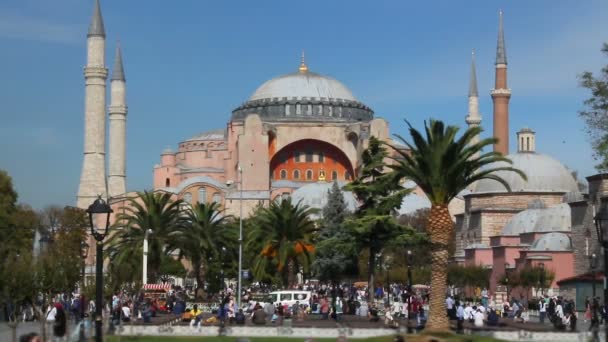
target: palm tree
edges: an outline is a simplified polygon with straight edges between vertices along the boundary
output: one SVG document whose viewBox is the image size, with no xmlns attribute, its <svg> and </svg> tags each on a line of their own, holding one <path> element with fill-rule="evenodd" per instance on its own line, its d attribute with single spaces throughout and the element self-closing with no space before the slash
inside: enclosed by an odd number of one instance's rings
<svg viewBox="0 0 608 342">
<path fill-rule="evenodd" d="M 232 224 L 233 216 L 224 216 L 219 203 L 199 203 L 187 211 L 187 219 L 181 230 L 179 235 L 175 241 L 176 245 L 180 250 L 180 254 L 190 260 L 195 278 L 197 282 L 197 288 L 196 293 L 199 297 L 199 291 L 203 285 L 206 268 L 205 262 L 211 258 L 216 259 L 224 258 L 222 251 L 222 247 L 229 251 L 234 250 L 238 237 L 237 233 Z"/>
<path fill-rule="evenodd" d="M 445 126 L 442 121 L 432 120 L 429 123 L 425 122 L 425 137 L 407 122 L 413 143 L 409 143 L 403 137 L 396 135 L 409 149 L 408 151 L 393 147 L 398 154 L 394 164 L 390 166 L 399 177 L 408 179 L 416 183 L 426 194 L 431 203 L 431 208 L 426 227 L 432 245 L 431 250 L 432 271 L 431 276 L 431 287 L 433 294 L 430 300 L 428 328 L 442 330 L 450 327 L 446 314 L 444 296 L 447 286 L 448 244 L 454 236 L 454 226 L 448 208 L 449 202 L 459 193 L 478 180 L 489 179 L 499 182 L 510 192 L 509 184 L 494 172 L 501 171 L 515 172 L 526 180 L 524 172 L 509 166 L 513 163 L 499 152 L 488 152 L 475 156 L 485 147 L 496 143 L 498 139 L 490 138 L 474 143 L 472 139 L 483 131 L 480 127 L 468 128 L 460 138 L 455 138 L 459 128 L 455 126 Z"/>
<path fill-rule="evenodd" d="M 171 200 L 171 193 L 140 191 L 137 196 L 128 200 L 128 204 L 124 208 L 124 212 L 118 214 L 116 221 L 112 228 L 118 232 L 111 237 L 109 244 L 109 254 L 114 262 L 120 263 L 132 258 L 137 254 L 141 255 L 146 233 L 149 229 L 148 238 L 149 247 L 148 256 L 149 280 L 152 283 L 156 281 L 159 274 L 163 254 L 168 254 L 177 248 L 175 242 L 176 234 L 182 224 L 183 217 L 180 213 L 181 200 Z"/>
<path fill-rule="evenodd" d="M 248 237 L 247 248 L 257 249 L 259 252 L 254 260 L 253 273 L 259 278 L 266 274 L 266 270 L 270 263 L 275 264 L 278 271 L 283 273 L 287 265 L 287 280 L 285 285 L 292 287 L 295 283 L 295 273 L 296 263 L 302 267 L 306 273 L 310 266 L 315 249 L 312 243 L 313 234 L 317 229 L 309 216 L 317 211 L 299 203 L 294 205 L 289 198 L 278 203 L 274 202 L 267 208 L 261 208 L 257 217 L 253 219 L 252 229 Z"/>
</svg>

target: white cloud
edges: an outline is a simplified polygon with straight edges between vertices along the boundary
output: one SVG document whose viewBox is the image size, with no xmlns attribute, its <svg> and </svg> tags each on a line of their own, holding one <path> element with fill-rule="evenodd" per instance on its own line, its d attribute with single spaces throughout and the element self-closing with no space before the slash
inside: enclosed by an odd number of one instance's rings
<svg viewBox="0 0 608 342">
<path fill-rule="evenodd" d="M 0 9 L 0 37 L 19 40 L 27 40 L 42 41 L 58 43 L 71 44 L 80 42 L 82 33 L 81 28 L 73 25 L 59 23 L 55 23 L 43 18 L 24 15 L 14 11 L 4 9 Z"/>
</svg>

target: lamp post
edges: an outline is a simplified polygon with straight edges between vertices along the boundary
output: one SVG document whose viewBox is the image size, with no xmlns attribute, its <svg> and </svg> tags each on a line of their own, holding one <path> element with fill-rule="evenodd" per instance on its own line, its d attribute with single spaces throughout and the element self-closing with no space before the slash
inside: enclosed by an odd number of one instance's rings
<svg viewBox="0 0 608 342">
<path fill-rule="evenodd" d="M 593 314 L 591 324 L 591 328 L 593 332 L 594 337 L 594 341 L 599 341 L 598 330 L 598 323 L 599 323 L 597 315 L 597 306 L 598 302 L 596 302 L 596 277 L 597 259 L 597 255 L 593 252 L 589 257 L 590 265 L 592 276 L 592 299 L 591 306 L 592 304 Z"/>
<path fill-rule="evenodd" d="M 145 233 L 143 245 L 143 251 L 142 280 L 142 286 L 143 286 L 148 283 L 147 282 L 147 271 L 148 261 L 147 263 L 148 256 L 148 252 L 149 248 L 148 243 L 148 236 L 154 232 L 150 229 L 147 229 Z"/>
<path fill-rule="evenodd" d="M 103 239 L 107 236 L 110 223 L 110 216 L 113 211 L 109 205 L 99 196 L 89 207 L 86 211 L 89 216 L 89 221 L 92 235 L 96 241 L 96 285 L 95 330 L 95 342 L 103 342 L 102 329 L 102 317 L 103 295 Z M 97 225 L 100 223 L 103 225 L 101 228 Z"/>
<path fill-rule="evenodd" d="M 410 321 L 412 314 L 412 294 L 413 296 L 412 287 L 412 279 L 411 268 L 413 261 L 413 256 L 411 250 L 407 250 L 407 264 L 408 286 L 408 312 L 407 331 L 408 333 L 412 333 L 411 324 L 410 326 Z"/>
<path fill-rule="evenodd" d="M 242 281 L 242 264 L 243 242 L 243 191 L 242 172 L 242 168 L 239 164 L 238 169 L 239 176 L 240 194 L 240 205 L 239 228 L 239 251 L 238 270 L 237 301 L 238 307 L 241 308 L 241 303 Z"/>
<path fill-rule="evenodd" d="M 608 299 L 608 235 L 605 231 L 608 227 L 608 212 L 605 205 L 602 205 L 600 211 L 596 214 L 594 218 L 596 230 L 599 242 L 602 247 L 604 256 L 604 304 Z M 608 337 L 608 322 L 605 326 L 606 339 Z"/>
<path fill-rule="evenodd" d="M 80 307 L 80 322 L 79 337 L 79 341 L 85 341 L 86 337 L 85 336 L 84 318 L 85 313 L 85 309 L 84 296 L 83 291 L 86 284 L 85 271 L 85 265 L 89 250 L 89 245 L 83 240 L 80 245 L 81 249 L 80 251 L 82 260 L 81 273 L 82 281 L 81 285 L 79 305 Z"/>
<path fill-rule="evenodd" d="M 504 264 L 505 268 L 505 280 L 506 296 L 506 300 L 508 303 L 509 299 L 509 291 L 508 284 L 509 280 L 508 277 L 508 273 L 509 263 L 506 263 Z"/>
<path fill-rule="evenodd" d="M 220 268 L 221 277 L 220 281 L 221 280 L 220 284 L 221 284 L 220 292 L 223 293 L 224 291 L 225 286 L 224 273 L 224 263 L 225 259 L 226 247 L 222 245 L 221 249 Z"/>
<path fill-rule="evenodd" d="M 540 282 L 541 297 L 544 295 L 543 289 L 544 291 L 545 277 L 545 266 L 543 262 L 539 263 L 539 267 L 541 271 L 540 275 L 539 284 Z"/>
</svg>

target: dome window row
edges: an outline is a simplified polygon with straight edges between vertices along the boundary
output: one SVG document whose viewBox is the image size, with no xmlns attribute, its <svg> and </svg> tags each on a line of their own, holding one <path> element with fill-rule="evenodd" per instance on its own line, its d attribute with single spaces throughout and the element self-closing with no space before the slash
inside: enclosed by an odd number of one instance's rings
<svg viewBox="0 0 608 342">
<path fill-rule="evenodd" d="M 314 172 L 311 168 L 305 171 L 305 179 L 308 181 L 314 180 Z M 288 171 L 285 169 L 281 169 L 279 172 L 279 176 L 282 181 L 288 179 Z M 319 170 L 318 176 L 318 180 L 327 180 L 326 170 Z M 296 169 L 292 174 L 293 180 L 300 180 L 301 174 L 300 170 Z M 330 173 L 331 177 L 329 180 L 333 181 L 338 180 L 338 171 L 334 170 Z M 351 175 L 349 171 L 345 171 L 344 176 L 345 180 L 351 180 Z"/>
</svg>

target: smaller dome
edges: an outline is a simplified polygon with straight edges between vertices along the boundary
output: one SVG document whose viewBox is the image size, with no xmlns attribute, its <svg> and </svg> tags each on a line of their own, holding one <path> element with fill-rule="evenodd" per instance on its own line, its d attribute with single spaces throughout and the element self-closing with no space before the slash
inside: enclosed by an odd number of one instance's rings
<svg viewBox="0 0 608 342">
<path fill-rule="evenodd" d="M 571 231 L 571 211 L 568 203 L 563 203 L 553 207 L 542 209 L 528 209 L 520 212 L 512 217 L 510 221 L 505 225 L 501 232 L 501 235 L 510 236 L 516 236 L 525 233 L 561 232 L 566 231 Z"/>
<path fill-rule="evenodd" d="M 563 233 L 556 232 L 552 232 L 544 235 L 535 241 L 531 247 L 529 251 L 572 251 L 572 245 L 571 240 L 569 236 Z"/>
<path fill-rule="evenodd" d="M 312 183 L 305 185 L 294 191 L 291 195 L 291 199 L 294 204 L 299 202 L 312 208 L 315 208 L 321 210 L 326 206 L 328 199 L 328 192 L 332 187 L 332 182 L 318 182 L 316 183 Z M 348 191 L 342 191 L 347 208 L 348 211 L 354 212 L 358 206 L 358 204 L 352 192 Z M 343 188 L 344 184 L 339 182 L 338 183 L 341 189 Z M 319 217 L 321 217 L 319 212 Z"/>
<path fill-rule="evenodd" d="M 225 140 L 226 138 L 226 130 L 224 129 L 213 129 L 215 130 L 211 130 L 200 133 L 186 140 L 188 141 L 209 140 Z"/>
<path fill-rule="evenodd" d="M 161 154 L 163 155 L 170 154 L 174 154 L 174 152 L 171 147 L 168 147 L 164 149 Z"/>
<path fill-rule="evenodd" d="M 504 171 L 499 171 L 494 174 L 504 179 L 511 186 L 511 191 L 516 192 L 528 191 L 537 192 L 578 192 L 578 186 L 570 171 L 562 164 L 557 160 L 547 155 L 530 152 L 514 153 L 506 156 L 514 163 L 511 165 L 503 161 L 490 166 L 493 167 L 500 167 L 511 166 L 524 172 L 527 177 L 527 182 L 514 172 Z M 495 180 L 487 179 L 482 179 L 476 183 L 475 190 L 476 193 L 486 193 L 507 192 L 503 185 Z"/>
</svg>

